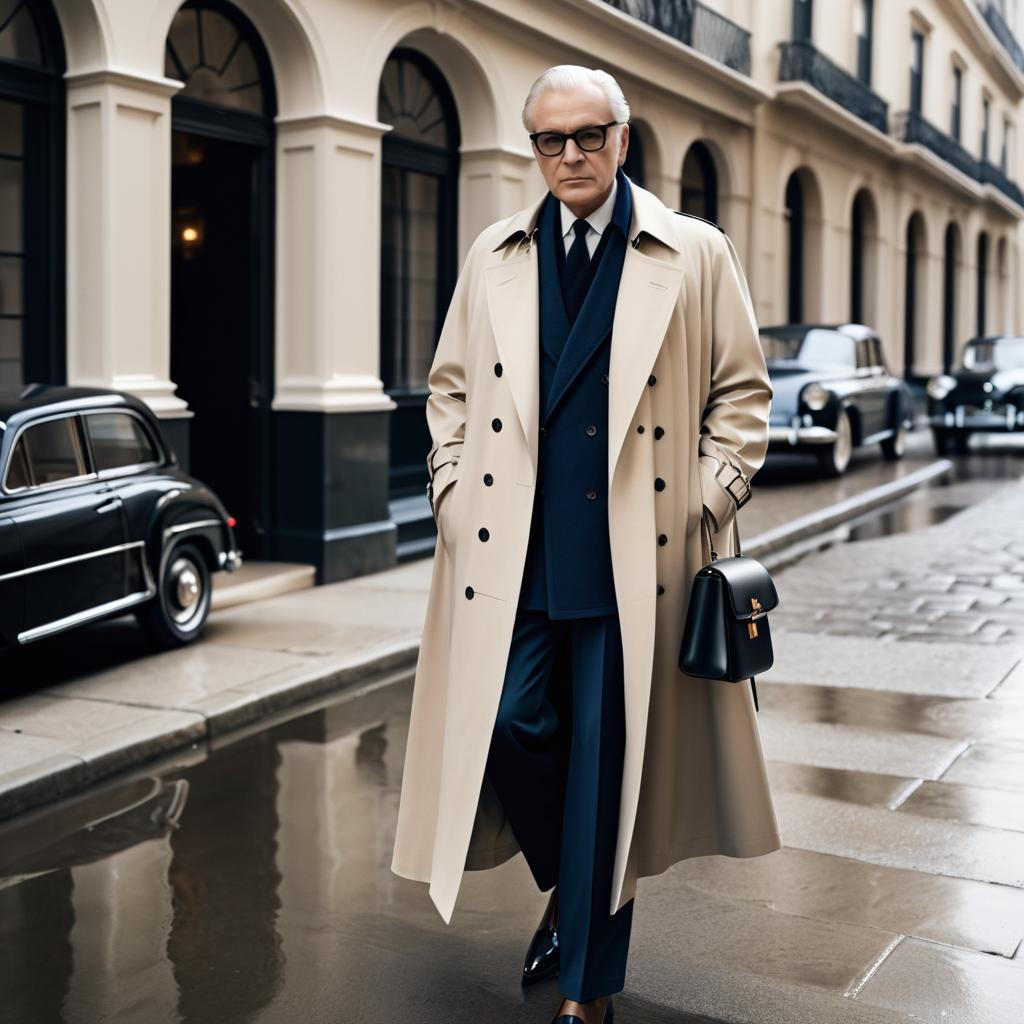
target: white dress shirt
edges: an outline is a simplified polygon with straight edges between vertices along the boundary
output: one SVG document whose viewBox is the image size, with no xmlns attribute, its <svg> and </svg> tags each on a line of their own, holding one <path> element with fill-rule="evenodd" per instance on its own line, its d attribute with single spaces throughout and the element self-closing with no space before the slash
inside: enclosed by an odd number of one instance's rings
<svg viewBox="0 0 1024 1024">
<path fill-rule="evenodd" d="M 617 189 L 617 176 L 613 181 L 613 186 L 607 200 L 585 219 L 589 225 L 585 238 L 589 254 L 592 258 L 602 234 L 610 222 L 613 211 Z M 576 237 L 572 229 L 577 217 L 565 203 L 560 201 L 561 215 L 561 223 L 566 255 Z"/>
</svg>

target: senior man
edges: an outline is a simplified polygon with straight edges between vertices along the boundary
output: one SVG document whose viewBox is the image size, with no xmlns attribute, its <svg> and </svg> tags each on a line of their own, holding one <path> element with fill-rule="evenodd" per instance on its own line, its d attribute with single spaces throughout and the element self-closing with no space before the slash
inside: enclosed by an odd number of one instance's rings
<svg viewBox="0 0 1024 1024">
<path fill-rule="evenodd" d="M 614 79 L 603 71 L 562 64 L 541 74 L 526 99 L 522 117 L 548 192 L 525 209 L 484 229 L 472 244 L 454 293 L 430 372 L 428 490 L 439 532 L 415 684 L 392 870 L 425 882 L 444 920 L 450 921 L 464 869 L 493 868 L 521 850 L 537 885 L 552 896 L 528 951 L 524 982 L 558 971 L 562 999 L 555 1024 L 592 1024 L 613 1019 L 612 995 L 623 988 L 637 877 L 659 873 L 683 858 L 714 853 L 745 857 L 765 854 L 781 846 L 749 687 L 685 676 L 676 665 L 691 580 L 709 557 L 701 523 L 721 554 L 735 553 L 735 516 L 766 453 L 771 389 L 747 286 L 731 241 L 714 224 L 670 210 L 621 171 L 629 141 L 629 106 Z"/>
</svg>

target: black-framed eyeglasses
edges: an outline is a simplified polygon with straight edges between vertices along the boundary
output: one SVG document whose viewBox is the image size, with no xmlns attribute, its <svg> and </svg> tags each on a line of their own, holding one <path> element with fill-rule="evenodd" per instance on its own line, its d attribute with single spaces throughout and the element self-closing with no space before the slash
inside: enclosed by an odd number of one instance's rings
<svg viewBox="0 0 1024 1024">
<path fill-rule="evenodd" d="M 568 138 L 572 138 L 580 149 L 589 152 L 599 151 L 605 145 L 607 128 L 624 122 L 612 121 L 605 124 L 582 127 L 571 133 L 562 133 L 554 131 L 542 131 L 530 133 L 529 137 L 540 153 L 546 156 L 553 156 L 561 154 Z"/>
</svg>

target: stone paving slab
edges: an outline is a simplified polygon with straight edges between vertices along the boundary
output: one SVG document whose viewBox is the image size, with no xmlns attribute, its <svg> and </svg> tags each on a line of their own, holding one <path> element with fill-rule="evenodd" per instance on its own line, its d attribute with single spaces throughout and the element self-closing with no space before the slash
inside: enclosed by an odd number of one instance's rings
<svg viewBox="0 0 1024 1024">
<path fill-rule="evenodd" d="M 865 638 L 837 636 L 772 628 L 774 665 L 757 680 L 819 684 L 825 681 L 832 687 L 849 687 L 959 697 L 983 697 L 994 690 L 1021 658 L 1016 650 L 1000 644 L 981 649 L 952 642 L 937 646 L 931 644 L 882 642 Z"/>
<path fill-rule="evenodd" d="M 897 808 L 913 814 L 1024 832 L 1024 795 L 1019 786 L 1005 789 L 941 782 L 923 781 Z"/>
<path fill-rule="evenodd" d="M 966 745 L 963 741 L 910 733 L 894 734 L 840 723 L 799 721 L 779 716 L 771 716 L 760 720 L 759 729 L 766 755 L 776 760 L 819 767 L 855 769 L 868 764 L 881 773 L 934 779 L 940 777 Z"/>
<path fill-rule="evenodd" d="M 775 801 L 785 844 L 807 850 L 847 857 L 876 864 L 1024 888 L 1024 834 L 949 821 L 898 813 L 874 807 L 862 806 L 820 796 L 782 792 L 776 795 Z"/>
<path fill-rule="evenodd" d="M 902 940 L 857 993 L 856 1001 L 870 1004 L 908 1014 L 915 1020 L 981 1022 L 985 1024 L 1020 1024 L 1024 1002 L 1024 969 L 998 958 L 908 937 Z"/>
<path fill-rule="evenodd" d="M 895 807 L 919 784 L 917 779 L 862 770 L 850 770 L 780 762 L 769 760 L 767 763 L 772 790 L 810 794 L 870 806 Z"/>
<path fill-rule="evenodd" d="M 689 887 L 749 906 L 765 906 L 781 913 L 885 930 L 1011 958 L 1024 935 L 1024 891 L 1010 887 L 890 867 L 785 846 L 767 856 L 754 858 L 699 857 L 686 860 L 673 869 Z"/>
<path fill-rule="evenodd" d="M 974 743 L 941 775 L 944 782 L 955 782 L 1008 790 L 1019 793 L 1024 789 L 1024 738 L 1017 744 Z"/>
</svg>

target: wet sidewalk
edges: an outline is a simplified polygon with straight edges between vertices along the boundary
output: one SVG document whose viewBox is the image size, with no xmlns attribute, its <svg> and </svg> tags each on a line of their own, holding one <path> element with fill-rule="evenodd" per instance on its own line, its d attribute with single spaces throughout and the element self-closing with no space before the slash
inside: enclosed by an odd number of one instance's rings
<svg viewBox="0 0 1024 1024">
<path fill-rule="evenodd" d="M 774 573 L 782 603 L 771 617 L 777 664 L 758 679 L 761 729 L 785 846 L 764 858 L 693 858 L 639 883 L 626 988 L 615 1001 L 621 1024 L 723 1021 L 750 1024 L 943 1022 L 1017 1024 L 1024 1001 L 1024 668 L 1024 483 L 967 482 L 915 496 L 928 527 L 836 545 Z M 134 769 L 59 805 L 0 824 L 0 942 L 9 953 L 0 972 L 0 996 L 10 1021 L 309 1022 L 457 1024 L 485 1020 L 530 1024 L 549 1021 L 558 1004 L 556 979 L 522 992 L 518 980 L 525 948 L 545 904 L 520 856 L 491 871 L 467 872 L 451 926 L 445 926 L 422 886 L 389 872 L 405 747 L 412 676 L 402 671 L 360 684 L 311 713 L 217 737 L 149 769 Z M 356 600 L 403 603 L 378 581 L 364 584 Z M 343 638 L 324 615 L 309 625 L 309 636 Z M 269 642 L 257 623 L 233 622 L 248 643 Z"/>
<path fill-rule="evenodd" d="M 167 753 L 201 743 L 388 671 L 415 666 L 430 579 L 431 559 L 422 559 L 382 573 L 214 610 L 198 643 L 172 652 L 152 653 L 132 618 L 101 623 L 5 654 L 3 696 L 0 702 L 0 821 Z M 886 463 L 873 452 L 859 452 L 847 476 L 837 481 L 816 480 L 813 459 L 771 469 L 755 482 L 757 497 L 740 511 L 739 525 L 746 554 L 781 547 L 830 523 L 939 479 L 951 469 L 948 460 L 936 460 L 926 431 L 917 430 L 901 463 Z"/>
</svg>

